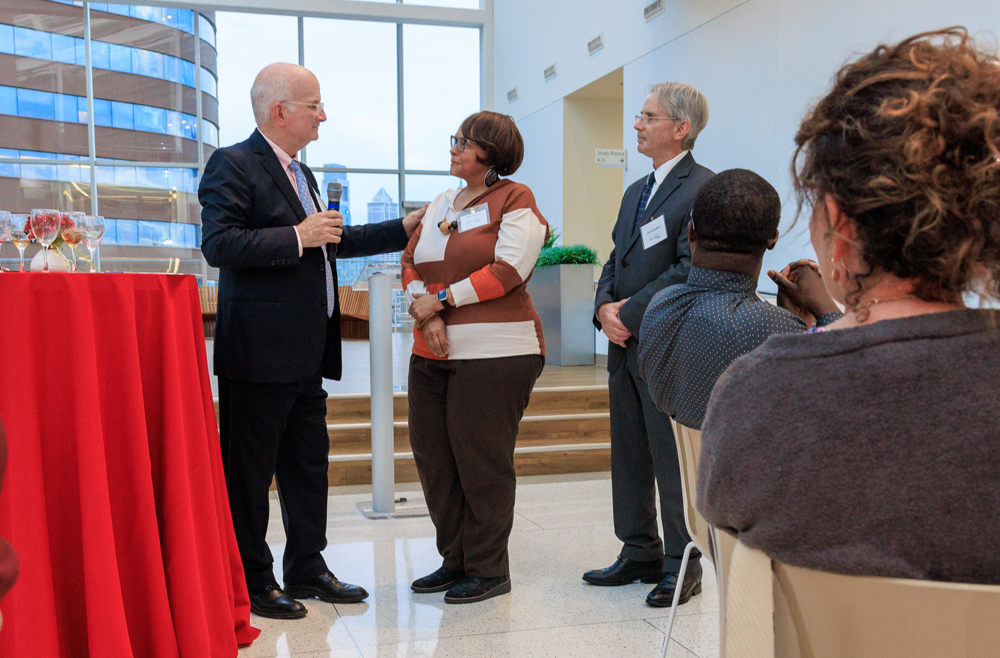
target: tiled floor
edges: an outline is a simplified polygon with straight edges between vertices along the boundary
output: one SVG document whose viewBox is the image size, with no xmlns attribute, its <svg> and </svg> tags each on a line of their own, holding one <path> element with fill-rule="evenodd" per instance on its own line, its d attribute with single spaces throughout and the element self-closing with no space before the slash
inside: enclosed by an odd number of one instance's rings
<svg viewBox="0 0 1000 658">
<path fill-rule="evenodd" d="M 371 499 L 362 488 L 348 488 L 330 496 L 327 561 L 338 578 L 364 586 L 371 594 L 365 603 L 335 606 L 317 601 L 306 602 L 310 614 L 303 620 L 279 621 L 252 616 L 251 623 L 263 631 L 258 641 L 240 652 L 240 658 L 298 657 L 303 658 L 379 658 L 413 656 L 502 658 L 509 656 L 598 658 L 632 656 L 656 658 L 659 654 L 669 610 L 646 606 L 643 599 L 651 586 L 638 584 L 609 588 L 589 586 L 580 579 L 584 570 L 610 565 L 621 548 L 611 528 L 611 482 L 606 474 L 521 479 L 518 484 L 515 522 L 510 540 L 512 593 L 474 605 L 445 605 L 442 594 L 412 594 L 409 582 L 441 566 L 434 544 L 434 529 L 428 517 L 374 521 L 364 519 L 355 504 Z M 676 658 L 714 658 L 718 653 L 718 613 L 716 584 L 711 566 L 705 562 L 704 592 L 679 609 L 668 656 Z M 284 539 L 277 501 L 273 499 L 268 540 L 279 564 Z M 397 494 L 413 499 L 422 495 L 402 484 Z"/>
</svg>

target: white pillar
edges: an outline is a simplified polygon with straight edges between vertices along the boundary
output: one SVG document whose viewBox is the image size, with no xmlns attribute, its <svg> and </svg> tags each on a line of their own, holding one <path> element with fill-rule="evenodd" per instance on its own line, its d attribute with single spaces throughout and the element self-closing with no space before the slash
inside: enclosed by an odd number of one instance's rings
<svg viewBox="0 0 1000 658">
<path fill-rule="evenodd" d="M 393 388 L 392 350 L 392 315 L 390 277 L 383 273 L 376 273 L 368 279 L 369 299 L 369 332 L 371 387 L 372 480 L 373 486 L 373 510 L 377 513 L 392 514 L 395 510 L 394 471 Z"/>
</svg>

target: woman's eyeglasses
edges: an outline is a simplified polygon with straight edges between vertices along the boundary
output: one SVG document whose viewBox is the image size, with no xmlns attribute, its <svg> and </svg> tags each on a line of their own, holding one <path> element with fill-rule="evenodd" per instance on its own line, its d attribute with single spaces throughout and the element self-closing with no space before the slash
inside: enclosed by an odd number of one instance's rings
<svg viewBox="0 0 1000 658">
<path fill-rule="evenodd" d="M 458 152 L 464 152 L 468 143 L 474 144 L 478 143 L 473 140 L 463 137 L 459 137 L 452 135 L 450 138 L 450 144 L 451 148 L 457 147 Z"/>
</svg>

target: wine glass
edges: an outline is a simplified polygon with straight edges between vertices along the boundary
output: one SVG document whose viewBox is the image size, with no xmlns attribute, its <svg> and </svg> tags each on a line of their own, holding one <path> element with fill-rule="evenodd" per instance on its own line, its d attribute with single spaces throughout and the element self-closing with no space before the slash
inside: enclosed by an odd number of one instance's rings
<svg viewBox="0 0 1000 658">
<path fill-rule="evenodd" d="M 103 216 L 96 216 L 86 215 L 82 221 L 83 231 L 83 242 L 87 246 L 92 265 L 91 272 L 99 272 L 98 259 L 95 259 L 94 252 L 94 248 L 99 246 L 104 235 L 105 229 L 105 220 Z"/>
<path fill-rule="evenodd" d="M 85 220 L 86 214 L 82 212 L 70 212 L 66 214 L 68 218 L 61 230 L 61 235 L 64 242 L 69 245 L 72 251 L 72 271 L 77 273 L 77 248 L 84 236 L 84 231 L 82 224 Z"/>
<path fill-rule="evenodd" d="M 0 247 L 7 240 L 11 233 L 12 225 L 11 214 L 6 211 L 0 211 Z M 0 272 L 3 272 L 2 267 L 0 267 Z"/>
<path fill-rule="evenodd" d="M 62 222 L 62 215 L 59 211 L 50 209 L 32 209 L 30 221 L 32 230 L 37 241 L 42 245 L 43 249 L 44 272 L 49 272 L 47 257 L 47 252 L 49 247 L 59 235 Z"/>
<path fill-rule="evenodd" d="M 19 250 L 20 260 L 20 272 L 25 272 L 24 261 L 24 250 L 32 241 L 29 215 L 15 213 L 11 215 L 11 240 Z"/>
</svg>

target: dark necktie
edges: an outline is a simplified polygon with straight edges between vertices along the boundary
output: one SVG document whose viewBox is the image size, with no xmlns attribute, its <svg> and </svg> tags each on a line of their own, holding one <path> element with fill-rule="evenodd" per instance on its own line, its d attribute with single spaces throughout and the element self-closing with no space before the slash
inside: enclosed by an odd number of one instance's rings
<svg viewBox="0 0 1000 658">
<path fill-rule="evenodd" d="M 311 215 L 317 212 L 309 189 L 309 185 L 298 161 L 294 160 L 288 165 L 295 178 L 298 189 L 298 197 L 307 215 Z M 323 252 L 325 267 L 327 310 L 328 317 L 332 317 L 335 306 L 335 292 L 331 265 L 327 256 L 326 245 L 322 245 L 321 248 Z"/>
<path fill-rule="evenodd" d="M 638 227 L 642 216 L 650 199 L 652 189 L 655 182 L 655 172 L 648 174 L 646 183 L 644 187 L 635 220 L 634 226 Z"/>
</svg>

